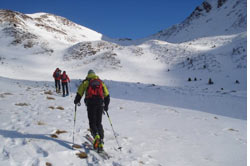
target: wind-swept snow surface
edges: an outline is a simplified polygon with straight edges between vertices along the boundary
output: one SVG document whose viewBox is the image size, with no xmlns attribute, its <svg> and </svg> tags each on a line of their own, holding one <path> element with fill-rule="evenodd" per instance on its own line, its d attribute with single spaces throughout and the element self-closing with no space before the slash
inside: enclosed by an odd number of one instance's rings
<svg viewBox="0 0 250 166">
<path fill-rule="evenodd" d="M 241 94 L 230 92 L 225 94 L 211 91 L 196 91 L 189 93 L 183 89 L 167 88 L 157 86 L 106 81 L 112 96 L 109 112 L 113 125 L 122 148 L 121 152 L 119 151 L 113 133 L 106 116 L 103 117 L 103 124 L 105 131 L 105 149 L 112 157 L 108 160 L 102 160 L 96 153 L 83 149 L 72 149 L 74 106 L 73 102 L 76 88 L 75 86 L 80 81 L 71 81 L 71 92 L 68 97 L 64 98 L 54 92 L 53 82 L 41 82 L 17 80 L 1 78 L 0 85 L 2 88 L 0 92 L 0 141 L 2 142 L 0 146 L 0 165 L 18 165 L 23 166 L 52 164 L 53 165 L 72 165 L 76 166 L 89 165 L 151 165 L 149 166 L 170 165 L 181 166 L 185 165 L 195 166 L 193 165 L 218 166 L 225 165 L 229 166 L 242 165 L 246 165 L 246 145 L 247 141 L 246 134 L 246 112 L 240 110 L 246 110 L 246 94 Z M 84 135 L 88 133 L 88 121 L 85 107 L 83 103 L 77 110 L 75 134 L 75 143 L 80 144 L 86 141 Z M 88 159 L 80 159 L 75 154 L 80 151 L 88 153 Z M 224 103 L 215 103 L 214 99 L 230 102 L 234 107 L 230 107 Z M 170 102 L 179 100 L 183 101 L 176 106 L 168 106 Z M 205 112 L 203 108 L 209 106 L 205 104 L 214 103 L 209 105 L 211 113 Z M 61 134 L 56 134 L 57 130 L 66 132 Z M 53 138 L 52 134 L 57 135 L 58 138 Z M 169 97 L 170 95 L 173 101 L 168 101 Z"/>
</svg>

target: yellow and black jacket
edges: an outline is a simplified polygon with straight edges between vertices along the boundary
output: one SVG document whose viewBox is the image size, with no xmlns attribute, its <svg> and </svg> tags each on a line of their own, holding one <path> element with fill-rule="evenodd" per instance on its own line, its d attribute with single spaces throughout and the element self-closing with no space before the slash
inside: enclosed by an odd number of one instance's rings
<svg viewBox="0 0 250 166">
<path fill-rule="evenodd" d="M 88 74 L 86 78 L 81 84 L 78 88 L 77 95 L 76 95 L 74 103 L 76 104 L 79 103 L 84 94 L 85 94 L 85 98 L 87 95 L 87 90 L 89 85 L 89 81 L 92 79 L 99 79 L 99 77 L 93 73 L 89 74 Z M 109 93 L 109 92 L 105 84 L 104 83 L 103 81 L 102 83 L 103 91 L 104 99 L 104 103 L 107 108 L 110 100 Z M 86 99 L 85 102 L 86 104 Z"/>
</svg>

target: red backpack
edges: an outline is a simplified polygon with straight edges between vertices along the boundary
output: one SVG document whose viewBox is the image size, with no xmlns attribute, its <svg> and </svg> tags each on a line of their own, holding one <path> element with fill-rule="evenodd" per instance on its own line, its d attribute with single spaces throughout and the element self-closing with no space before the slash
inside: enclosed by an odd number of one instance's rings
<svg viewBox="0 0 250 166">
<path fill-rule="evenodd" d="M 104 99 L 103 91 L 103 87 L 102 82 L 99 78 L 95 79 L 91 79 L 89 82 L 89 85 L 87 89 L 87 94 L 86 98 L 91 99 L 98 99 L 96 98 Z"/>
<path fill-rule="evenodd" d="M 62 81 L 66 81 L 67 79 L 67 75 L 65 74 L 64 73 L 61 77 Z"/>
</svg>

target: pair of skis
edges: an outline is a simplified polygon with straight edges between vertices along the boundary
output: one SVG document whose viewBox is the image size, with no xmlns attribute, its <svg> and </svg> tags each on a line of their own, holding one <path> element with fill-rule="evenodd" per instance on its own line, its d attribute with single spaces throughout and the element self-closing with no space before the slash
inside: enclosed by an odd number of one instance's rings
<svg viewBox="0 0 250 166">
<path fill-rule="evenodd" d="M 87 134 L 85 137 L 87 140 L 86 142 L 82 144 L 84 147 L 89 149 L 90 150 L 96 151 L 99 155 L 100 156 L 104 159 L 105 159 L 105 160 L 110 158 L 110 157 L 107 152 L 104 151 L 104 150 L 100 152 L 97 151 L 99 150 L 94 149 L 93 146 L 94 140 L 91 136 Z M 107 111 L 106 112 L 107 116 L 109 120 L 111 126 L 116 140 L 118 147 L 118 148 L 121 152 L 122 147 L 120 146 L 112 124 L 110 117 Z M 74 132 L 75 128 L 76 116 L 77 105 L 80 106 L 81 104 L 79 103 L 77 104 L 75 104 L 75 108 L 74 121 L 73 139 L 73 146 L 74 144 Z"/>
<path fill-rule="evenodd" d="M 112 158 L 111 157 L 107 152 L 103 150 L 99 152 L 98 151 L 98 150 L 93 148 L 94 139 L 89 135 L 87 134 L 85 137 L 87 141 L 82 144 L 85 149 L 88 149 L 96 152 L 99 156 L 105 160 L 110 159 L 108 158 Z"/>
</svg>

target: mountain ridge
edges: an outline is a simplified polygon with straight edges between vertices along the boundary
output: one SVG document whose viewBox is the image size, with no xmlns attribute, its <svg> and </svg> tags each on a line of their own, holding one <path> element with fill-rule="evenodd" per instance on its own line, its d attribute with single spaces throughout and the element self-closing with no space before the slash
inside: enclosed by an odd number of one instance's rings
<svg viewBox="0 0 250 166">
<path fill-rule="evenodd" d="M 232 87 L 235 80 L 239 79 L 241 83 L 240 87 L 246 89 L 246 41 L 247 35 L 244 20 L 240 32 L 236 27 L 232 26 L 235 30 L 232 34 L 224 31 L 228 25 L 234 25 L 235 20 L 241 21 L 245 16 L 245 0 L 239 1 L 237 5 L 228 3 L 231 1 L 220 0 L 222 1 L 204 1 L 200 7 L 196 9 L 191 15 L 192 19 L 189 23 L 188 27 L 192 26 L 193 28 L 198 29 L 202 22 L 201 17 L 205 17 L 209 20 L 210 15 L 215 16 L 219 12 L 223 13 L 220 18 L 228 18 L 227 14 L 234 6 L 234 11 L 230 12 L 233 19 L 226 20 L 223 29 L 223 34 L 221 30 L 202 29 L 194 35 L 186 32 L 185 35 L 192 35 L 189 41 L 184 34 L 185 31 L 181 31 L 177 34 L 183 39 L 178 41 L 178 36 L 174 40 L 179 42 L 173 42 L 166 40 L 165 36 L 161 36 L 154 35 L 149 38 L 135 41 L 126 39 L 122 40 L 111 39 L 99 33 L 82 26 L 74 23 L 62 17 L 51 14 L 41 13 L 23 15 L 17 12 L 12 12 L 17 17 L 11 16 L 13 22 L 4 22 L 3 15 L 3 9 L 0 13 L 0 37 L 1 49 L 0 61 L 3 65 L 0 68 L 7 70 L 1 75 L 6 77 L 31 79 L 46 80 L 50 80 L 50 73 L 57 67 L 63 68 L 68 71 L 72 78 L 82 78 L 82 72 L 92 68 L 104 78 L 113 80 L 129 82 L 139 82 L 173 86 L 178 86 L 180 82 L 186 85 L 193 85 L 187 83 L 188 77 L 200 77 L 201 85 L 206 85 L 208 78 L 213 77 L 216 82 L 220 82 L 217 86 L 223 86 L 225 80 L 227 82 L 225 86 Z M 215 19 L 210 19 L 206 24 L 216 25 L 219 21 Z M 243 12 L 242 17 L 234 17 L 237 11 Z M 19 24 L 15 24 L 16 20 L 21 20 Z M 211 33 L 219 33 L 216 35 L 211 35 Z M 24 28 L 18 25 L 26 25 Z M 171 31 L 171 28 L 165 31 L 167 32 Z M 35 70 L 34 74 L 29 70 Z M 38 67 L 42 69 L 33 69 Z M 201 14 L 197 17 L 197 13 Z M 196 24 L 192 23 L 196 20 Z"/>
<path fill-rule="evenodd" d="M 147 40 L 154 39 L 167 41 L 177 43 L 183 42 L 191 40 L 198 38 L 211 36 L 222 35 L 229 35 L 246 31 L 247 20 L 247 14 L 246 12 L 247 8 L 247 4 L 245 0 L 238 0 L 233 3 L 229 0 L 217 0 L 219 1 L 211 0 L 205 0 L 201 5 L 196 7 L 195 9 L 185 20 L 178 24 L 172 26 L 146 38 L 141 41 Z M 211 30 L 206 27 L 211 27 Z M 199 21 L 198 24 L 195 22 Z M 224 20 L 229 20 L 228 22 Z M 199 31 L 202 30 L 202 33 Z"/>
</svg>

